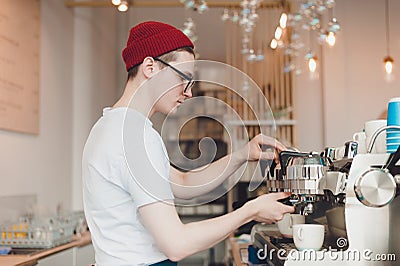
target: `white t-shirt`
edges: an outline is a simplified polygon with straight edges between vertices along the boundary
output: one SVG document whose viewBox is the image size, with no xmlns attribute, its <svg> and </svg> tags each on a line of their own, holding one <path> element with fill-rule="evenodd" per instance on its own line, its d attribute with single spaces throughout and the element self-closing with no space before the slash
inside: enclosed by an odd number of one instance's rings
<svg viewBox="0 0 400 266">
<path fill-rule="evenodd" d="M 158 249 L 153 238 L 140 221 L 139 207 L 162 200 L 173 200 L 173 196 L 169 182 L 169 162 L 165 147 L 160 135 L 152 126 L 151 121 L 140 113 L 130 108 L 105 108 L 102 116 L 93 127 L 85 145 L 82 164 L 83 178 L 83 190 L 84 210 L 91 234 L 95 252 L 96 266 L 148 265 L 167 259 L 165 255 Z"/>
</svg>

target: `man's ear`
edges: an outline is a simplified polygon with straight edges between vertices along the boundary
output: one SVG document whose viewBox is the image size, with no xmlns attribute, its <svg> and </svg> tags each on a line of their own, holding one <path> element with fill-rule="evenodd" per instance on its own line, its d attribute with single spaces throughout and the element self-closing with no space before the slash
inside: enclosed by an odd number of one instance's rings
<svg viewBox="0 0 400 266">
<path fill-rule="evenodd" d="M 155 60 L 151 57 L 146 57 L 143 61 L 142 65 L 142 69 L 143 75 L 147 78 L 151 78 L 156 71 L 156 64 Z"/>
</svg>

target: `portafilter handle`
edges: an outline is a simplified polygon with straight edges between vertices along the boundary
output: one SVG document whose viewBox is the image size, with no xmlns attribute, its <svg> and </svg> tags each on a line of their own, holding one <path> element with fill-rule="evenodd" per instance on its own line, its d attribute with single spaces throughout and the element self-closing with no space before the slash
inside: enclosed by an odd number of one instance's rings
<svg viewBox="0 0 400 266">
<path fill-rule="evenodd" d="M 371 138 L 370 144 L 369 142 L 368 144 L 367 153 L 371 153 L 372 151 L 372 149 L 378 136 L 384 131 L 386 131 L 388 129 L 393 129 L 400 130 L 400 126 L 392 125 L 390 126 L 384 126 L 375 131 Z"/>
<path fill-rule="evenodd" d="M 309 153 L 305 153 L 299 152 L 291 151 L 285 150 L 287 151 L 283 151 L 279 154 L 279 158 L 281 167 L 282 175 L 286 176 L 286 169 L 291 158 L 298 157 L 305 157 L 309 155 Z"/>
</svg>

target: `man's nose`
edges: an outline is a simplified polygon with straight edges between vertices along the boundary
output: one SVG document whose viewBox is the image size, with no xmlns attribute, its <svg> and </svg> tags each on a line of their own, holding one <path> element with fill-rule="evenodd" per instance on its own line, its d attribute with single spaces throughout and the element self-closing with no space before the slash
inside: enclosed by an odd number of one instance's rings
<svg viewBox="0 0 400 266">
<path fill-rule="evenodd" d="M 183 92 L 183 95 L 188 98 L 191 98 L 193 96 L 192 91 L 192 89 L 190 88 L 188 89 L 187 90 Z"/>
</svg>

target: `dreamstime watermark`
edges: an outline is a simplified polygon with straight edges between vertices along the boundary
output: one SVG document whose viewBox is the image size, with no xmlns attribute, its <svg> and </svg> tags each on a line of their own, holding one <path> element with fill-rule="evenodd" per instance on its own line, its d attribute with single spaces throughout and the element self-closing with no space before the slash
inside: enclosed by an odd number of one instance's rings
<svg viewBox="0 0 400 266">
<path fill-rule="evenodd" d="M 339 250 L 342 248 L 347 246 L 347 239 L 341 237 L 337 239 L 336 243 L 339 249 L 335 248 L 329 247 L 328 249 L 324 248 L 324 249 L 318 251 L 310 249 L 306 249 L 301 251 L 294 249 L 289 250 L 283 249 L 270 249 L 265 244 L 263 249 L 258 249 L 257 256 L 259 260 L 273 260 L 275 257 L 282 261 L 290 260 L 293 261 L 332 261 L 355 262 L 365 261 L 366 262 L 375 262 L 396 261 L 396 253 L 375 253 L 372 249 L 367 249 L 361 250 L 355 249 Z"/>
</svg>

